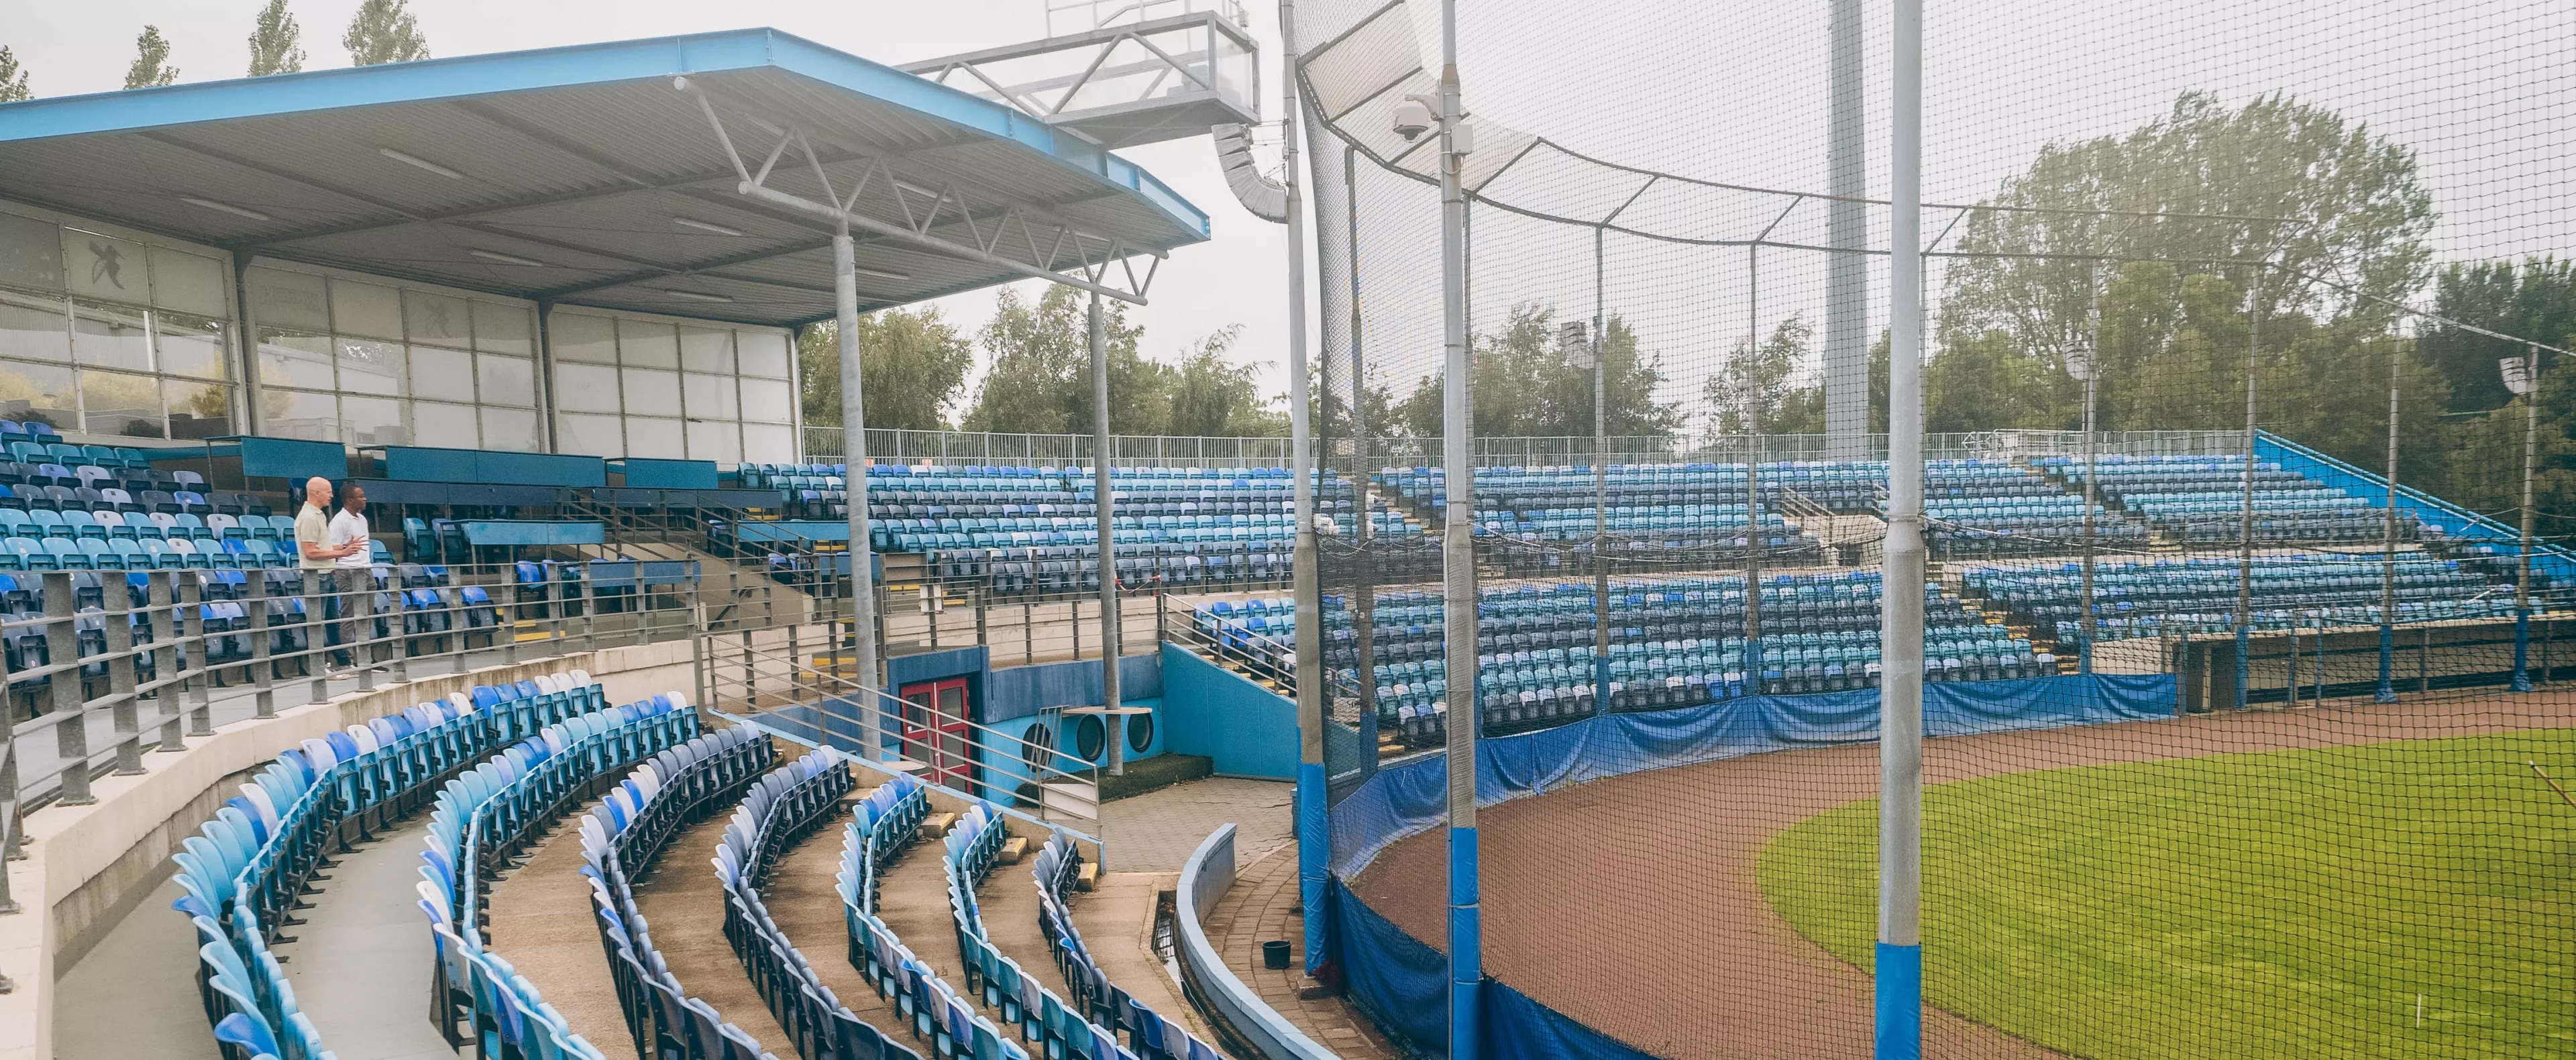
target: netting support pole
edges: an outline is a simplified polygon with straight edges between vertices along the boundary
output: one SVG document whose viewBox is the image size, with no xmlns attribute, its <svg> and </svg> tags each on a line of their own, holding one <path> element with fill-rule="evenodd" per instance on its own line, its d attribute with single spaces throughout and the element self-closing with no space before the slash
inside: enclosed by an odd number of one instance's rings
<svg viewBox="0 0 2576 1060">
<path fill-rule="evenodd" d="M 1109 378 L 1110 373 L 1105 320 L 1100 294 L 1093 292 L 1088 301 L 1088 343 L 1092 369 L 1095 443 L 1094 478 L 1098 576 L 1100 581 L 1103 706 L 1115 710 L 1123 705 L 1119 666 L 1123 647 L 1121 602 L 1118 591 L 1114 533 L 1113 439 L 1110 433 Z M 1123 741 L 1119 739 L 1120 720 L 1113 714 L 1109 719 L 1108 774 L 1125 774 Z"/>
<path fill-rule="evenodd" d="M 1747 484 L 1745 497 L 1747 510 L 1744 642 L 1745 689 L 1750 695 L 1764 694 L 1764 664 L 1761 640 L 1761 609 L 1760 592 L 1765 536 L 1760 517 L 1758 468 L 1761 461 L 1761 411 L 1767 397 L 1758 390 L 1744 398 L 1745 406 L 1753 412 L 1747 423 Z M 1748 356 L 1760 357 L 1758 245 L 1748 246 Z M 1747 373 L 1748 382 L 1759 388 L 1759 373 Z"/>
<path fill-rule="evenodd" d="M 1882 593 L 1883 676 L 1881 694 L 1878 940 L 1876 949 L 1874 1056 L 1879 1060 L 1919 1060 L 1921 1053 L 1922 960 L 1920 927 L 1922 719 L 1925 570 L 1921 383 L 1922 257 L 1920 251 L 1921 78 L 1922 0 L 1896 0 L 1894 5 L 1891 175 L 1889 500 Z"/>
<path fill-rule="evenodd" d="M 2249 330 L 2241 492 L 2238 601 L 2234 618 L 2235 673 L 2233 707 L 2240 711 L 2247 708 L 2251 671 L 2250 667 L 2254 507 L 2254 493 L 2257 463 L 2257 377 L 2260 343 L 2260 291 L 2263 270 L 2258 265 L 2247 298 Z"/>
<path fill-rule="evenodd" d="M 2386 448 L 2386 508 L 2384 520 L 2382 587 L 2375 702 L 2392 703 L 2397 699 L 2393 684 L 2393 664 L 2396 612 L 2395 578 L 2398 538 L 2398 468 L 2400 431 L 2400 376 L 2403 344 L 2391 343 Z"/>
<path fill-rule="evenodd" d="M 1827 207 L 1827 294 L 1823 380 L 1828 460 L 1868 460 L 1869 397 L 1867 216 L 1869 191 L 1867 173 L 1866 135 L 1865 5 L 1863 0 L 1832 0 L 1829 16 L 1829 97 L 1828 190 L 1833 197 Z"/>
<path fill-rule="evenodd" d="M 2097 473 L 2097 414 L 2098 380 L 2103 358 L 2099 347 L 2099 310 L 2095 282 L 2088 273 L 2088 291 L 2096 300 L 2089 324 L 2091 333 L 2083 376 L 2084 410 L 2082 453 L 2084 478 L 2080 604 L 2082 610 L 2079 633 L 2078 672 L 2088 675 L 2094 673 L 2094 647 L 2097 636 L 2097 612 L 2095 596 L 2098 488 Z"/>
<path fill-rule="evenodd" d="M 868 478 L 853 241 L 845 219 L 837 224 L 833 240 L 837 343 L 841 361 L 841 395 L 849 539 L 845 554 L 850 564 L 850 631 L 854 660 L 852 695 L 858 724 L 859 754 L 864 761 L 875 762 L 883 757 L 878 727 L 880 682 L 878 657 L 876 599 L 869 523 Z"/>
<path fill-rule="evenodd" d="M 1462 113 L 1458 68 L 1455 0 L 1441 0 L 1442 65 L 1438 81 L 1444 343 L 1443 434 L 1446 504 L 1442 543 L 1445 648 L 1447 854 L 1450 1060 L 1478 1060 L 1481 1054 L 1478 1037 L 1481 949 L 1476 813 L 1477 741 L 1482 720 L 1478 700 L 1478 625 L 1473 523 L 1471 370 L 1467 314 L 1466 205 L 1456 136 Z"/>
<path fill-rule="evenodd" d="M 1605 295 L 1606 287 L 1605 244 L 1606 228 L 1595 227 L 1595 308 L 1590 339 L 1593 368 L 1595 527 L 1592 552 L 1594 572 L 1595 646 L 1593 673 L 1595 715 L 1607 713 L 1610 707 L 1610 578 L 1607 529 L 1608 426 L 1606 419 L 1606 360 L 1607 348 Z"/>
<path fill-rule="evenodd" d="M 1368 776 L 1375 773 L 1380 737 L 1374 635 L 1375 589 L 1373 455 L 1365 414 L 1365 378 L 1357 250 L 1360 230 L 1356 193 L 1356 149 L 1345 144 L 1343 173 L 1347 228 L 1345 251 L 1349 308 L 1348 334 L 1352 399 L 1348 411 L 1351 437 L 1356 451 L 1354 475 L 1358 498 L 1358 549 L 1354 611 L 1354 632 L 1363 753 Z"/>
<path fill-rule="evenodd" d="M 1288 331 L 1293 519 L 1292 587 L 1294 600 L 1295 703 L 1300 745 L 1295 801 L 1306 972 L 1311 975 L 1327 964 L 1326 877 L 1329 849 L 1325 763 L 1325 670 L 1323 665 L 1320 585 L 1314 523 L 1315 457 L 1312 432 L 1306 322 L 1304 241 L 1305 215 L 1300 166 L 1300 102 L 1297 91 L 1294 0 L 1284 0 L 1279 6 L 1285 75 L 1282 79 L 1283 166 L 1288 264 Z"/>
<path fill-rule="evenodd" d="M 2532 689 L 2529 667 L 2532 555 L 2535 518 L 2535 483 L 2536 443 L 2540 393 L 2539 348 L 2534 344 L 2529 346 L 2524 374 L 2528 389 L 2523 396 L 2526 404 L 2526 426 L 2522 473 L 2522 485 L 2519 536 L 2519 569 L 2517 578 L 2512 691 L 2527 692 Z"/>
</svg>

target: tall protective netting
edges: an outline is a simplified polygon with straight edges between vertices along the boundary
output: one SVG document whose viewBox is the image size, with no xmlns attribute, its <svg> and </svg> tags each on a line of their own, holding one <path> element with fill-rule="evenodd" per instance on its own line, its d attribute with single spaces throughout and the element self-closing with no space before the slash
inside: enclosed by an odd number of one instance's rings
<svg viewBox="0 0 2576 1060">
<path fill-rule="evenodd" d="M 2576 18 L 2544 2 L 1927 4 L 1923 49 L 1925 584 L 1888 585 L 1882 571 L 1888 495 L 1890 24 L 1885 4 L 1456 0 L 1461 83 L 1474 141 L 1465 168 L 1475 470 L 1485 1050 L 1616 1057 L 1862 1057 L 1872 1049 L 1882 602 L 1893 592 L 1924 598 L 1923 1050 L 1936 1057 L 2540 1056 L 2576 1054 L 2576 600 L 2576 368 L 2575 216 L 2562 185 L 2576 154 Z M 1442 317 L 1437 148 L 1397 134 L 1395 106 L 1437 86 L 1439 6 L 1431 0 L 1297 0 L 1309 204 L 1319 241 L 1316 434 L 1330 472 L 1352 485 L 1323 544 L 1335 957 L 1350 996 L 1417 1049 L 1443 1052 L 1444 853 L 1439 796 L 1448 693 L 1440 582 Z"/>
</svg>

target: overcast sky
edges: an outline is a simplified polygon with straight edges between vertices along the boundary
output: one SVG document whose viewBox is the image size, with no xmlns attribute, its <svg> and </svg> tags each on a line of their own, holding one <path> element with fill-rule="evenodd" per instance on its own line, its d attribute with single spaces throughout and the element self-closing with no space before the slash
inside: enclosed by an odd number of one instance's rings
<svg viewBox="0 0 2576 1060">
<path fill-rule="evenodd" d="M 1044 37 L 1046 0 L 726 0 L 415 0 L 410 5 L 438 57 L 763 26 L 777 28 L 872 60 L 895 64 Z M 1239 359 L 1268 363 L 1266 390 L 1285 390 L 1284 228 L 1245 214 L 1223 182 L 1209 138 L 1202 136 L 1122 151 L 1212 217 L 1213 241 L 1178 250 L 1160 271 L 1142 311 L 1148 354 L 1171 357 L 1195 339 L 1230 324 L 1245 325 Z M 239 77 L 248 65 L 247 38 L 263 0 L 87 0 L 71 4 L 0 0 L 0 43 L 16 51 L 40 97 L 119 89 L 142 27 L 156 24 L 170 42 L 182 83 Z M 290 0 L 312 70 L 350 64 L 339 40 L 359 0 Z M 1252 32 L 1263 42 L 1263 117 L 1277 119 L 1277 27 L 1274 0 L 1244 0 Z M 994 295 L 980 292 L 939 301 L 942 312 L 970 333 L 990 316 Z M 1019 285 L 1033 298 L 1040 281 Z"/>
</svg>

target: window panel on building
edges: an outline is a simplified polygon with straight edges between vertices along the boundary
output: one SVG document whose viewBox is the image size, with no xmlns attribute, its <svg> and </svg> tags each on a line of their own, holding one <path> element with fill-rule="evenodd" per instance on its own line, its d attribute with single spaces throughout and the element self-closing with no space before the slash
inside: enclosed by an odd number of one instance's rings
<svg viewBox="0 0 2576 1060">
<path fill-rule="evenodd" d="M 42 422 L 63 430 L 81 430 L 73 370 L 66 365 L 20 362 L 0 362 L 0 417 L 16 420 Z"/>
<path fill-rule="evenodd" d="M 399 445 L 416 444 L 404 422 L 401 401 L 393 398 L 343 394 L 340 401 L 344 443 L 352 446 Z"/>
<path fill-rule="evenodd" d="M 259 347 L 259 379 L 264 386 L 279 386 L 318 390 L 336 389 L 333 343 L 329 335 L 273 330 L 263 327 Z"/>
<path fill-rule="evenodd" d="M 428 346 L 415 346 L 409 350 L 410 395 L 417 398 L 470 403 L 475 399 L 473 353 Z"/>
<path fill-rule="evenodd" d="M 70 321 L 68 301 L 60 296 L 45 296 L 0 290 L 0 356 L 56 362 L 68 361 L 70 357 Z"/>
<path fill-rule="evenodd" d="M 678 417 L 682 411 L 679 393 L 679 376 L 678 372 L 650 370 L 628 367 L 622 370 L 622 387 L 625 411 L 631 416 L 640 415 Z"/>
<path fill-rule="evenodd" d="M 734 333 L 729 329 L 717 329 L 684 326 L 680 327 L 681 366 L 685 371 L 703 373 L 731 373 L 734 369 L 733 340 Z"/>
<path fill-rule="evenodd" d="M 683 396 L 687 415 L 693 419 L 719 419 L 736 422 L 741 418 L 736 391 L 736 380 L 728 375 L 692 374 L 683 375 Z"/>
<path fill-rule="evenodd" d="M 794 421 L 795 399 L 792 386 L 784 381 L 744 378 L 740 382 L 743 419 L 760 422 L 786 423 Z"/>
<path fill-rule="evenodd" d="M 64 227 L 61 231 L 67 288 L 74 294 L 147 305 L 151 300 L 148 267 L 143 246 L 135 242 Z"/>
<path fill-rule="evenodd" d="M 518 451 L 536 451 L 541 448 L 538 413 L 532 409 L 503 408 L 487 406 L 481 410 L 483 447 L 491 449 Z"/>
<path fill-rule="evenodd" d="M 60 227 L 47 221 L 0 211 L 0 283 L 39 291 L 60 292 L 66 289 Z"/>
<path fill-rule="evenodd" d="M 74 326 L 72 346 L 74 361 L 85 366 L 149 372 L 152 368 L 150 341 L 143 311 L 99 302 L 75 300 L 73 304 Z"/>
<path fill-rule="evenodd" d="M 406 288 L 402 293 L 406 333 L 412 343 L 435 345 L 459 349 L 470 348 L 472 341 L 472 315 L 466 298 Z"/>
<path fill-rule="evenodd" d="M 548 340 L 553 357 L 558 362 L 571 361 L 614 365 L 617 361 L 617 340 L 614 321 L 610 318 L 585 314 L 559 311 L 550 314 Z"/>
<path fill-rule="evenodd" d="M 740 459 L 739 423 L 730 421 L 692 421 L 686 423 L 687 455 L 688 459 L 736 462 Z"/>
<path fill-rule="evenodd" d="M 627 455 L 631 457 L 671 459 L 683 459 L 687 456 L 682 421 L 675 419 L 665 419 L 630 416 L 626 420 Z"/>
<path fill-rule="evenodd" d="M 622 416 L 609 415 L 567 414 L 557 416 L 558 449 L 563 452 L 615 458 L 625 456 Z"/>
<path fill-rule="evenodd" d="M 743 459 L 750 462 L 771 463 L 801 462 L 794 431 L 791 426 L 748 423 L 743 426 L 744 453 Z"/>
<path fill-rule="evenodd" d="M 336 278 L 330 279 L 331 303 L 331 330 L 337 335 L 399 340 L 403 335 L 400 296 L 394 287 Z"/>
<path fill-rule="evenodd" d="M 417 401 L 412 404 L 413 414 L 412 421 L 414 444 L 426 446 L 458 448 L 480 448 L 476 410 L 472 405 Z"/>
<path fill-rule="evenodd" d="M 403 346 L 396 342 L 344 337 L 337 340 L 338 389 L 344 392 L 394 397 L 401 394 L 405 376 Z"/>
<path fill-rule="evenodd" d="M 233 428 L 234 388 L 228 384 L 176 378 L 165 378 L 162 383 L 164 403 L 169 413 L 169 437 L 176 439 L 200 439 L 218 437 L 240 433 Z"/>
<path fill-rule="evenodd" d="M 265 436 L 324 441 L 341 441 L 336 395 L 331 393 L 303 391 L 272 387 L 266 390 L 262 401 L 263 425 L 260 433 Z"/>
<path fill-rule="evenodd" d="M 535 385 L 534 362 L 526 359 L 495 354 L 477 354 L 476 359 L 480 400 L 483 404 L 526 407 L 535 405 Z"/>
<path fill-rule="evenodd" d="M 212 258 L 158 246 L 150 249 L 153 303 L 157 306 L 205 316 L 230 317 L 226 288 L 224 264 Z"/>
<path fill-rule="evenodd" d="M 84 412 L 82 429 L 90 433 L 150 438 L 166 437 L 165 419 L 158 381 L 147 375 L 91 370 L 82 370 L 79 375 L 80 398 Z"/>
<path fill-rule="evenodd" d="M 620 386 L 617 369 L 611 366 L 576 363 L 559 363 L 555 369 L 555 407 L 561 411 L 588 413 L 615 413 L 621 410 Z"/>
<path fill-rule="evenodd" d="M 788 335 L 778 332 L 745 330 L 738 333 L 740 371 L 742 375 L 781 379 L 790 378 L 792 370 Z"/>
<path fill-rule="evenodd" d="M 157 358 L 164 374 L 204 380 L 226 380 L 229 374 L 225 324 L 221 320 L 168 312 L 155 312 Z"/>
<path fill-rule="evenodd" d="M 532 313 L 528 308 L 476 300 L 471 304 L 475 347 L 480 350 L 526 357 L 534 356 Z"/>
<path fill-rule="evenodd" d="M 679 368 L 677 328 L 671 324 L 627 318 L 618 318 L 619 363 L 628 367 L 675 369 Z"/>
<path fill-rule="evenodd" d="M 327 280 L 320 276 L 255 266 L 247 271 L 255 322 L 260 328 L 311 333 L 328 333 L 331 326 Z"/>
</svg>

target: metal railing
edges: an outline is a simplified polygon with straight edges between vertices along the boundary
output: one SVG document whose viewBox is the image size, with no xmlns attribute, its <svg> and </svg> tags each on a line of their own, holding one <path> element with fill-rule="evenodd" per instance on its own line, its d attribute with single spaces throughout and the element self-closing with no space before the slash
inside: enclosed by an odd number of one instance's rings
<svg viewBox="0 0 2576 1060">
<path fill-rule="evenodd" d="M 869 429 L 866 450 L 872 463 L 890 464 L 1062 466 L 1089 462 L 1096 448 L 1091 435 Z M 1834 459 L 1826 434 L 1627 436 L 1609 438 L 1606 451 L 1617 462 L 1742 462 L 1750 452 L 1764 461 L 1824 461 Z M 1289 438 L 1278 437 L 1115 436 L 1111 442 L 1112 463 L 1123 466 L 1286 466 L 1291 452 Z M 1927 435 L 1923 449 L 1927 459 L 2012 458 L 2081 453 L 2082 431 L 2006 430 Z M 2097 453 L 2104 455 L 2212 455 L 2243 452 L 2242 431 L 2096 431 Z M 1474 438 L 1475 462 L 1488 465 L 1579 464 L 1601 450 L 1591 436 L 1480 437 Z M 1334 466 L 1429 466 L 1438 464 L 1441 442 L 1435 438 L 1337 439 L 1331 439 L 1322 457 Z M 845 462 L 844 431 L 840 427 L 804 427 L 805 460 Z M 1886 459 L 1886 436 L 1877 433 L 1864 440 L 1865 459 Z"/>
<path fill-rule="evenodd" d="M 141 773 L 143 752 L 176 752 L 230 720 L 272 718 L 282 709 L 375 687 L 379 672 L 400 683 L 416 672 L 445 673 L 569 652 L 687 637 L 700 628 L 696 616 L 724 590 L 707 584 L 693 561 L 593 560 L 551 565 L 545 582 L 521 585 L 515 564 L 373 567 L 367 585 L 346 589 L 297 569 L 12 572 L 17 600 L 0 599 L 0 643 L 6 646 L 7 743 L 0 764 L 0 842 L 15 856 L 19 816 L 50 804 L 87 805 L 96 776 Z"/>
</svg>

